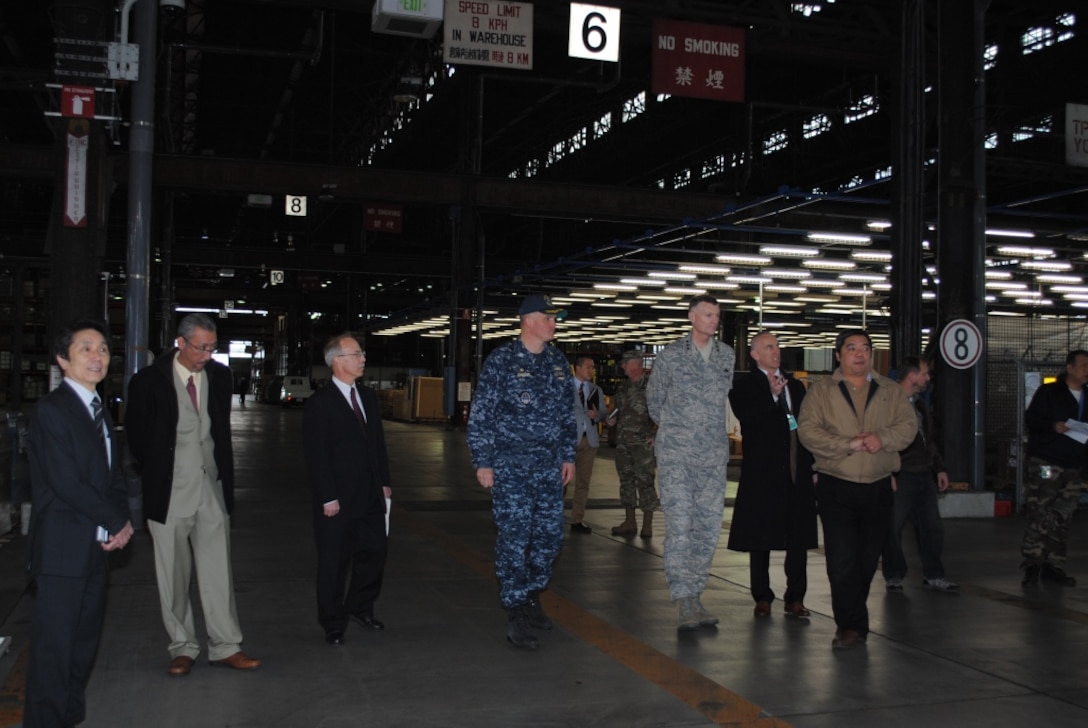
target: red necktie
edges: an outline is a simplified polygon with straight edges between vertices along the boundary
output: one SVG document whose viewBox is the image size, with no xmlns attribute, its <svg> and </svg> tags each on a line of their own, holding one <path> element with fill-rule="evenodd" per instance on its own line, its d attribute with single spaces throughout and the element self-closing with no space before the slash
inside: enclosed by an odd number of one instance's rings
<svg viewBox="0 0 1088 728">
<path fill-rule="evenodd" d="M 195 410 L 199 412 L 197 393 L 193 377 L 194 376 L 190 375 L 186 387 Z"/>
</svg>

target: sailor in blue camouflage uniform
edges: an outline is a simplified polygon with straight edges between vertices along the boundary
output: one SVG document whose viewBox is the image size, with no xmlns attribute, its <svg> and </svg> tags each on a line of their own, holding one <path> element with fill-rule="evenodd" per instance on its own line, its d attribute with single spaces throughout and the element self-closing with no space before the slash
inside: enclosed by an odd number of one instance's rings
<svg viewBox="0 0 1088 728">
<path fill-rule="evenodd" d="M 700 603 L 721 531 L 728 459 L 727 400 L 732 383 L 735 356 L 733 348 L 716 339 L 721 307 L 714 297 L 700 294 L 689 301 L 690 335 L 665 347 L 656 357 L 646 391 L 650 417 L 658 424 L 655 446 L 661 507 L 665 517 L 664 567 L 671 598 L 678 606 L 678 628 L 684 631 L 717 624 L 719 620 Z"/>
<path fill-rule="evenodd" d="M 563 492 L 574 473 L 576 424 L 571 403 L 574 396 L 574 375 L 564 355 L 548 343 L 555 337 L 556 321 L 567 313 L 553 305 L 548 296 L 528 295 L 520 305 L 521 333 L 519 339 L 495 349 L 485 361 L 474 395 L 468 426 L 468 442 L 480 486 L 491 490 L 493 515 L 497 530 L 495 561 L 501 603 L 508 613 L 507 640 L 517 647 L 535 650 L 539 643 L 529 628 L 548 630 L 553 626 L 539 603 L 539 593 L 548 583 L 563 541 Z"/>
</svg>

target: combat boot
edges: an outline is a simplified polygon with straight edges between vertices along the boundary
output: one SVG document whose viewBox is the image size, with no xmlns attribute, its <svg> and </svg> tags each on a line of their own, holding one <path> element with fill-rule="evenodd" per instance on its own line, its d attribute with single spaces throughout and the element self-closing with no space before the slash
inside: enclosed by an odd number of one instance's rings
<svg viewBox="0 0 1088 728">
<path fill-rule="evenodd" d="M 640 536 L 644 539 L 648 539 L 652 537 L 653 533 L 653 511 L 646 511 L 643 515 L 643 522 Z"/>
<path fill-rule="evenodd" d="M 526 612 L 526 605 L 520 605 L 508 609 L 507 640 L 516 647 L 524 649 L 533 650 L 538 648 L 540 642 L 530 633 Z"/>
<path fill-rule="evenodd" d="M 691 597 L 683 597 L 678 600 L 678 631 L 689 631 L 697 629 L 701 623 L 696 615 L 695 599 Z"/>
<path fill-rule="evenodd" d="M 637 529 L 635 518 L 635 507 L 625 507 L 625 519 L 621 524 L 614 526 L 611 530 L 612 535 L 632 535 L 636 533 Z"/>
<path fill-rule="evenodd" d="M 694 605 L 693 606 L 694 617 L 700 626 L 712 626 L 719 624 L 719 619 L 715 616 L 707 611 L 702 604 L 699 595 L 693 598 Z"/>
<path fill-rule="evenodd" d="M 528 595 L 528 600 L 525 606 L 525 613 L 528 626 L 535 629 L 546 631 L 550 631 L 553 627 L 553 623 L 544 611 L 539 600 L 539 592 L 535 591 L 531 591 Z"/>
</svg>

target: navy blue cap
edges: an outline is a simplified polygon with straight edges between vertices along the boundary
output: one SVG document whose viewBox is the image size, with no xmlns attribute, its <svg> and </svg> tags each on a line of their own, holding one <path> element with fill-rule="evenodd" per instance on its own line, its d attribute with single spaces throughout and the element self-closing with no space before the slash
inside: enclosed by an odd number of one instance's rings
<svg viewBox="0 0 1088 728">
<path fill-rule="evenodd" d="M 550 296 L 539 294 L 530 294 L 523 299 L 519 309 L 519 315 L 524 315 L 536 312 L 553 315 L 558 319 L 566 317 L 567 311 L 556 306 L 552 302 Z"/>
</svg>

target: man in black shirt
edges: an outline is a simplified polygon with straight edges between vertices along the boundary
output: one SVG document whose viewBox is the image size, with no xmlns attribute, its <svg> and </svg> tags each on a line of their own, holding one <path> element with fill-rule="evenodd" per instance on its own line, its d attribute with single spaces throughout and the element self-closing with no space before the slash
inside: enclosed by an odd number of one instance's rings
<svg viewBox="0 0 1088 728">
<path fill-rule="evenodd" d="M 1088 451 L 1082 439 L 1075 438 L 1069 422 L 1086 422 L 1086 386 L 1088 382 L 1088 351 L 1074 349 L 1066 357 L 1065 374 L 1055 382 L 1041 385 L 1035 392 L 1026 412 L 1025 421 L 1028 431 L 1027 456 L 1027 482 L 1025 492 L 1025 508 L 1027 523 L 1021 549 L 1024 573 L 1022 584 L 1026 587 L 1038 585 L 1042 578 L 1067 586 L 1075 586 L 1076 581 L 1062 569 L 1066 556 L 1069 527 L 1084 485 L 1082 472 Z"/>
</svg>

